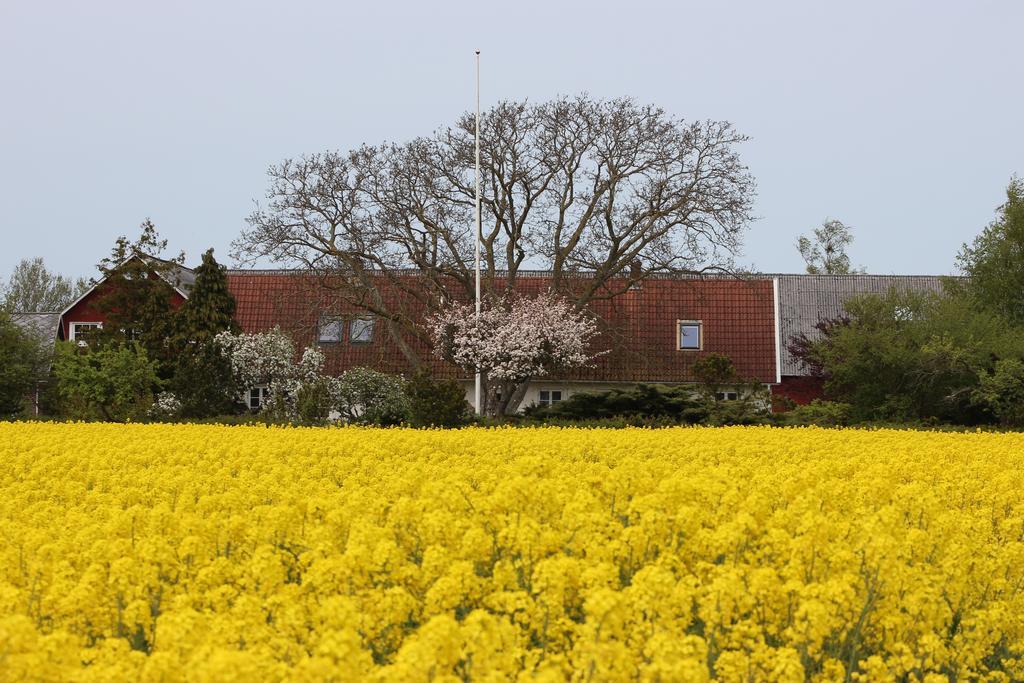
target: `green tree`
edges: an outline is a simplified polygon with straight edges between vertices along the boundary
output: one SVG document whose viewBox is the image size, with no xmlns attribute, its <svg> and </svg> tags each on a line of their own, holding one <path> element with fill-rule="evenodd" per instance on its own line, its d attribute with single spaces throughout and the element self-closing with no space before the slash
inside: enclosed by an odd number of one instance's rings
<svg viewBox="0 0 1024 683">
<path fill-rule="evenodd" d="M 169 342 L 174 332 L 173 309 L 172 302 L 175 295 L 173 283 L 177 282 L 184 253 L 170 260 L 159 257 L 166 248 L 167 241 L 160 238 L 153 223 L 147 218 L 140 226 L 140 236 L 133 241 L 124 236 L 118 238 L 109 256 L 103 259 L 98 265 L 102 278 L 106 279 L 105 294 L 97 300 L 96 306 L 104 316 L 105 324 L 94 337 L 99 345 L 137 345 L 145 350 L 151 359 L 157 362 L 161 376 L 169 376 L 175 360 L 175 353 Z"/>
<path fill-rule="evenodd" d="M 89 287 L 88 281 L 82 277 L 74 280 L 48 270 L 40 256 L 30 259 L 22 259 L 15 267 L 6 286 L 1 287 L 3 301 L 2 308 L 10 312 L 60 312 L 83 294 Z"/>
<path fill-rule="evenodd" d="M 225 268 L 216 262 L 212 248 L 203 254 L 201 265 L 195 269 L 195 279 L 188 298 L 174 315 L 174 334 L 169 345 L 176 357 L 171 388 L 181 405 L 181 416 L 197 418 L 234 413 L 240 390 L 234 379 L 230 362 L 213 342 L 213 338 L 219 333 L 226 331 L 237 334 L 240 330 L 234 318 L 236 303 L 228 288 Z"/>
<path fill-rule="evenodd" d="M 58 390 L 68 416 L 76 418 L 100 418 L 110 421 L 123 421 L 144 417 L 153 402 L 154 393 L 161 385 L 155 362 L 149 358 L 144 348 L 136 344 L 111 346 L 103 348 L 78 347 L 71 343 L 58 344 L 53 368 L 58 381 Z"/>
<path fill-rule="evenodd" d="M 999 359 L 1024 357 L 1024 338 L 1001 316 L 978 308 L 967 298 L 955 296 L 892 291 L 886 294 L 855 297 L 845 303 L 848 319 L 822 328 L 823 336 L 803 346 L 804 360 L 823 374 L 827 396 L 850 404 L 854 419 L 936 419 L 960 423 L 972 423 L 991 419 L 971 397 L 983 374 L 990 374 Z"/>
<path fill-rule="evenodd" d="M 851 229 L 839 220 L 828 219 L 818 228 L 814 229 L 812 237 L 800 236 L 797 243 L 797 248 L 806 264 L 806 271 L 810 274 L 847 274 L 863 272 L 863 269 L 853 269 L 846 250 L 853 241 Z"/>
<path fill-rule="evenodd" d="M 195 279 L 188 298 L 175 315 L 175 336 L 174 345 L 176 349 L 183 349 L 186 345 L 193 344 L 201 345 L 210 342 L 219 333 L 225 331 L 236 333 L 240 331 L 235 318 L 236 302 L 228 287 L 225 267 L 216 262 L 212 247 L 203 254 L 201 263 L 195 270 Z"/>
<path fill-rule="evenodd" d="M 1024 426 L 1024 362 L 1018 359 L 1012 358 L 996 362 L 992 373 L 983 374 L 973 397 L 975 402 L 989 409 L 999 419 L 1000 423 L 1006 426 L 1019 427 Z"/>
<path fill-rule="evenodd" d="M 230 362 L 211 340 L 184 349 L 178 358 L 170 385 L 170 389 L 181 404 L 180 415 L 186 418 L 205 418 L 236 413 L 242 389 L 236 381 Z"/>
<path fill-rule="evenodd" d="M 698 391 L 708 399 L 714 401 L 719 393 L 725 388 L 734 388 L 739 382 L 733 362 L 728 356 L 717 353 L 708 353 L 694 362 L 692 370 L 698 385 Z"/>
<path fill-rule="evenodd" d="M 13 322 L 5 312 L 0 311 L 0 417 L 7 417 L 20 413 L 24 407 L 24 400 L 29 394 L 39 376 L 40 359 L 42 354 L 38 341 Z"/>
<path fill-rule="evenodd" d="M 1006 190 L 1006 202 L 999 207 L 996 217 L 970 245 L 964 244 L 957 258 L 957 267 L 969 278 L 961 286 L 978 304 L 990 310 L 1001 313 L 1017 324 L 1024 324 L 1024 227 L 1024 181 L 1014 176 Z"/>
</svg>

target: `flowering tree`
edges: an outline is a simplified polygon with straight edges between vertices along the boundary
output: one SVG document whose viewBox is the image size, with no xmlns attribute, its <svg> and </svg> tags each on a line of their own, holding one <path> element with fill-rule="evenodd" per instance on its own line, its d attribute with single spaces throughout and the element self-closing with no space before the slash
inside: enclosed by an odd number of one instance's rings
<svg viewBox="0 0 1024 683">
<path fill-rule="evenodd" d="M 402 377 L 380 372 L 364 367 L 356 367 L 345 372 L 331 382 L 331 402 L 333 407 L 344 421 L 352 423 L 387 425 L 396 425 L 408 419 L 409 401 L 405 393 L 405 381 Z"/>
<path fill-rule="evenodd" d="M 522 298 L 488 307 L 477 316 L 472 306 L 457 304 L 431 317 L 428 322 L 437 355 L 470 372 L 480 371 L 482 376 L 484 413 L 491 416 L 508 414 L 517 410 L 531 379 L 549 375 L 554 372 L 585 366 L 597 355 L 589 351 L 590 342 L 597 332 L 595 321 L 574 308 L 570 303 L 547 293 L 534 299 Z"/>
<path fill-rule="evenodd" d="M 299 361 L 295 362 L 296 352 L 294 344 L 290 338 L 278 328 L 269 332 L 248 334 L 219 333 L 213 340 L 229 360 L 234 373 L 242 387 L 267 386 L 268 396 L 261 409 L 281 410 L 289 417 L 294 416 L 296 399 L 302 387 L 321 381 L 324 356 L 318 348 L 310 347 L 305 349 Z"/>
</svg>

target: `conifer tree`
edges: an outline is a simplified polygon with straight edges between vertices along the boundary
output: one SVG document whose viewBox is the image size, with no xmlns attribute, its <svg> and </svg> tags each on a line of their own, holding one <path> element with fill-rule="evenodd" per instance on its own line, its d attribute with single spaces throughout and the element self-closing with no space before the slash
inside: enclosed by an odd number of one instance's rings
<svg viewBox="0 0 1024 683">
<path fill-rule="evenodd" d="M 181 416 L 199 418 L 226 414 L 232 412 L 239 390 L 234 381 L 230 364 L 213 342 L 215 335 L 225 331 L 237 333 L 241 330 L 235 320 L 236 302 L 228 288 L 226 269 L 215 261 L 212 248 L 203 253 L 202 262 L 195 270 L 195 280 L 188 299 L 176 314 L 174 335 L 171 345 L 177 356 L 172 388 L 181 405 Z"/>
<path fill-rule="evenodd" d="M 201 345 L 206 343 L 219 333 L 225 331 L 237 333 L 239 328 L 235 320 L 236 302 L 229 290 L 225 267 L 216 262 L 212 247 L 203 254 L 201 264 L 195 270 L 195 280 L 188 299 L 177 313 L 175 344 L 179 350 L 190 344 Z"/>
</svg>

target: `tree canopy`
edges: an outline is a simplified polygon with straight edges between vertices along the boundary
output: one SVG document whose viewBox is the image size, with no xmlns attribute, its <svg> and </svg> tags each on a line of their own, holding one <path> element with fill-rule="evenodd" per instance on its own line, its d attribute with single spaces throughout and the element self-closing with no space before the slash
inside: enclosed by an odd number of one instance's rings
<svg viewBox="0 0 1024 683">
<path fill-rule="evenodd" d="M 686 122 L 652 105 L 641 105 L 629 99 L 600 100 L 582 96 L 539 103 L 501 102 L 483 114 L 481 125 L 482 241 L 483 291 L 487 298 L 500 298 L 514 287 L 523 269 L 551 270 L 553 290 L 581 307 L 594 298 L 611 296 L 652 273 L 730 269 L 750 215 L 755 186 L 736 149 L 746 138 L 725 121 Z M 285 160 L 269 169 L 268 201 L 249 216 L 248 227 L 234 243 L 234 255 L 241 260 L 270 259 L 282 265 L 335 274 L 339 295 L 398 329 L 427 337 L 417 322 L 448 295 L 469 302 L 474 296 L 474 116 L 466 114 L 454 125 L 404 143 L 369 144 L 346 153 L 329 151 Z M 403 292 L 401 304 L 385 303 L 379 293 L 382 283 Z M 417 363 L 409 346 L 402 349 Z M 421 277 L 407 278 L 410 269 Z"/>
<path fill-rule="evenodd" d="M 983 378 L 993 373 L 1000 359 L 1024 359 L 1024 338 L 1003 316 L 977 307 L 965 297 L 893 290 L 883 295 L 861 295 L 845 302 L 848 318 L 823 323 L 818 329 L 823 335 L 815 340 L 801 339 L 789 348 L 825 379 L 826 395 L 851 404 L 856 419 L 938 419 L 962 423 L 991 421 L 985 407 L 976 401 L 976 391 Z"/>
<path fill-rule="evenodd" d="M 1006 190 L 1006 201 L 998 209 L 997 216 L 971 244 L 964 244 L 957 258 L 957 266 L 968 278 L 963 289 L 982 306 L 1004 315 L 1017 324 L 1024 323 L 1024 239 L 1024 181 L 1014 176 Z"/>
<path fill-rule="evenodd" d="M 212 247 L 203 254 L 201 264 L 194 270 L 195 278 L 187 299 L 176 314 L 175 346 L 179 349 L 188 344 L 204 344 L 211 341 L 218 333 L 226 331 L 238 333 L 239 329 L 235 318 L 236 302 L 228 287 L 225 267 L 216 262 Z"/>
<path fill-rule="evenodd" d="M 14 323 L 6 312 L 0 310 L 0 417 L 10 416 L 23 410 L 24 401 L 36 380 L 41 379 L 42 371 L 45 367 L 44 359 L 45 351 L 40 345 L 40 341 Z"/>
<path fill-rule="evenodd" d="M 800 236 L 797 243 L 797 248 L 806 264 L 806 272 L 810 274 L 835 274 L 840 275 L 862 273 L 864 269 L 855 269 L 851 267 L 851 262 L 846 250 L 853 241 L 851 229 L 839 220 L 828 219 L 823 222 L 822 226 L 814 229 L 811 237 Z"/>
<path fill-rule="evenodd" d="M 2 298 L 2 308 L 10 312 L 59 312 L 72 303 L 88 289 L 90 283 L 84 278 L 72 279 L 46 269 L 43 258 L 36 257 L 29 259 L 22 259 L 15 267 L 6 286 L 0 285 L 0 298 Z"/>
</svg>

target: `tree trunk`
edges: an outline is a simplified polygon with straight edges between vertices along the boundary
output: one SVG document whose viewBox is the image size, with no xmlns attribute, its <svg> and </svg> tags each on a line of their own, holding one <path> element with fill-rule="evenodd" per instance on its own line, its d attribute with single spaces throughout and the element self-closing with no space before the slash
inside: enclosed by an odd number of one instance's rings
<svg viewBox="0 0 1024 683">
<path fill-rule="evenodd" d="M 524 397 L 528 389 L 530 380 L 527 379 L 514 385 L 510 385 L 510 389 L 508 401 L 504 407 L 503 414 L 508 415 L 512 415 L 517 412 Z"/>
<path fill-rule="evenodd" d="M 483 409 L 484 414 L 493 418 L 507 416 L 516 414 L 529 386 L 530 378 L 519 382 L 506 381 L 502 382 L 488 382 L 485 375 L 482 381 L 484 382 L 484 393 L 486 400 Z"/>
</svg>

